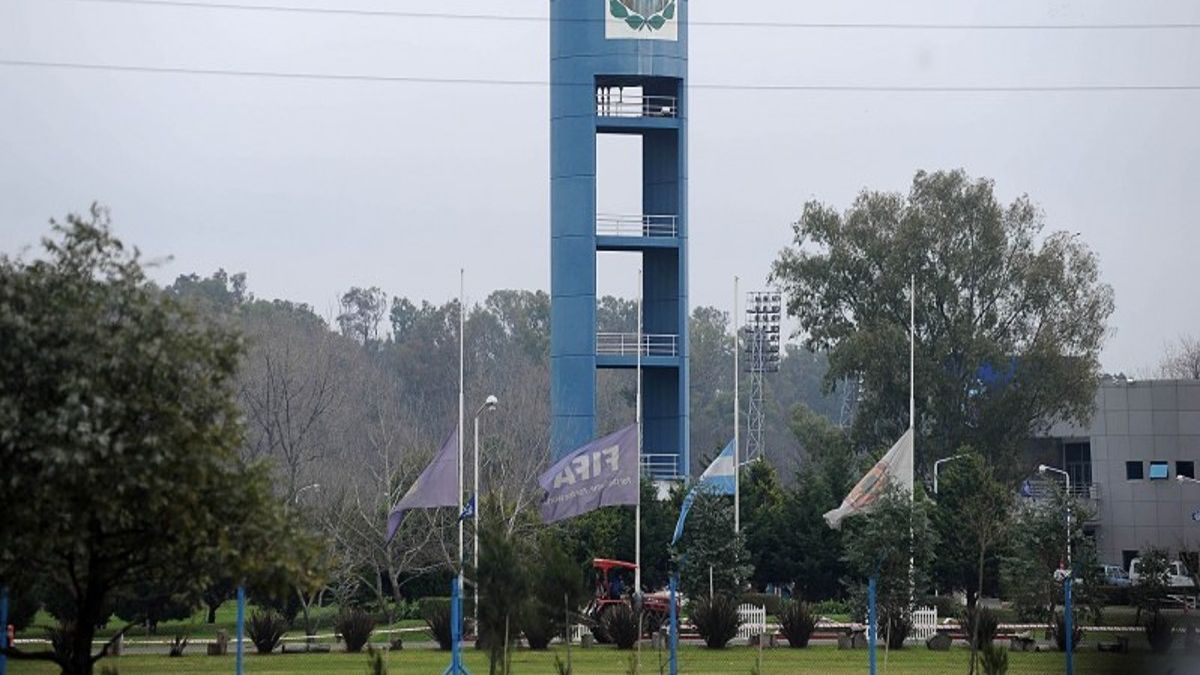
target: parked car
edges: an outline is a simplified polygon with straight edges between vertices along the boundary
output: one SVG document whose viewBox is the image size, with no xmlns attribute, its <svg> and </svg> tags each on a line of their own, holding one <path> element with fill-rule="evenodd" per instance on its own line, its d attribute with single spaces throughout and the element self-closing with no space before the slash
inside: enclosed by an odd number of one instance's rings
<svg viewBox="0 0 1200 675">
<path fill-rule="evenodd" d="M 1101 581 L 1103 585 L 1119 588 L 1125 588 L 1130 587 L 1132 583 L 1128 574 L 1120 566 L 1114 565 L 1099 565 L 1098 568 Z"/>
<path fill-rule="evenodd" d="M 1197 587 L 1195 581 L 1185 565 L 1180 561 L 1173 561 L 1168 564 L 1166 576 L 1166 586 L 1171 589 L 1195 592 Z M 1130 583 L 1136 585 L 1139 581 L 1140 558 L 1134 558 L 1131 562 L 1128 576 Z"/>
</svg>

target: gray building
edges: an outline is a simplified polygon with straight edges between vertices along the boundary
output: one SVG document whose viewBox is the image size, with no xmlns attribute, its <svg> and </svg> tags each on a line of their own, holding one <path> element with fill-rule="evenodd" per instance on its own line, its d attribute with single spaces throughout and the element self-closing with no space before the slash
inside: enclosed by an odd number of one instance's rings
<svg viewBox="0 0 1200 675">
<path fill-rule="evenodd" d="M 1032 444 L 1030 466 L 1042 463 L 1066 470 L 1071 475 L 1072 491 L 1086 502 L 1096 515 L 1085 524 L 1085 530 L 1096 539 L 1100 562 L 1128 567 L 1129 560 L 1147 546 L 1163 547 L 1174 555 L 1200 550 L 1200 484 L 1180 482 L 1176 475 L 1196 478 L 1196 466 L 1200 459 L 1200 381 L 1127 381 L 1119 379 L 1104 382 L 1097 393 L 1095 411 L 1087 427 L 1059 423 Z"/>
</svg>

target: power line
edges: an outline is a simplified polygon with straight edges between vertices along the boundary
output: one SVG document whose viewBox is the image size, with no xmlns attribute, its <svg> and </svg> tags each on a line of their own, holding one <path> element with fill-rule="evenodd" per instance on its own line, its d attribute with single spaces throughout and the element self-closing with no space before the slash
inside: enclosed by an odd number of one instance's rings
<svg viewBox="0 0 1200 675">
<path fill-rule="evenodd" d="M 1200 29 L 1200 23 L 1190 22 L 1033 24 L 910 23 L 881 22 L 865 23 L 769 21 L 699 21 L 688 21 L 689 27 L 717 27 L 787 29 L 886 30 L 916 30 L 933 31 L 948 30 L 971 31 L 1121 31 L 1188 30 Z M 604 19 L 554 19 L 541 15 L 519 15 L 492 13 L 417 12 L 405 10 L 381 10 L 280 5 L 255 5 L 227 2 L 205 2 L 198 0 L 67 0 L 78 2 L 141 6 L 285 13 L 441 20 L 490 21 L 532 23 L 548 23 L 553 22 L 576 23 L 604 22 Z"/>
<path fill-rule="evenodd" d="M 545 80 L 489 78 L 466 78 L 342 73 L 291 72 L 89 63 L 77 62 L 0 59 L 0 66 L 137 73 L 324 81 L 370 82 L 478 86 L 548 87 L 552 84 Z M 1200 91 L 1200 84 L 1110 84 L 1088 85 L 930 85 L 856 85 L 695 83 L 687 85 L 690 90 L 781 92 L 867 92 L 890 93 L 1071 93 Z M 594 87 L 594 82 L 566 82 L 554 86 Z"/>
</svg>

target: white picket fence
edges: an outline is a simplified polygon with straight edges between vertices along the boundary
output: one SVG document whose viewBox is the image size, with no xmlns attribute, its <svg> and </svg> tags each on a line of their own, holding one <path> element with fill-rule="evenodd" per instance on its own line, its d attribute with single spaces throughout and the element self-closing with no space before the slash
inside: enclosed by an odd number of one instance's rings
<svg viewBox="0 0 1200 675">
<path fill-rule="evenodd" d="M 913 625 L 908 640 L 920 643 L 924 643 L 929 638 L 935 635 L 938 627 L 938 617 L 936 607 L 925 607 L 914 610 L 912 616 Z"/>
<path fill-rule="evenodd" d="M 759 607 L 747 603 L 739 606 L 737 611 L 740 619 L 740 625 L 738 631 L 738 639 L 745 639 L 766 633 L 766 618 L 767 614 L 765 606 Z"/>
</svg>

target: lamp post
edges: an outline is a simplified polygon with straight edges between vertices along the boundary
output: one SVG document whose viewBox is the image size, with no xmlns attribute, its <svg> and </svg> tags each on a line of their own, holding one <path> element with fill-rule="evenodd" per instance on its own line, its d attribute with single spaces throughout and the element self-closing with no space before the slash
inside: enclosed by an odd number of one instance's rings
<svg viewBox="0 0 1200 675">
<path fill-rule="evenodd" d="M 310 489 L 314 489 L 319 490 L 322 486 L 318 483 L 313 483 L 300 488 L 295 492 L 293 500 L 293 504 L 298 504 L 299 500 L 300 494 Z"/>
<path fill-rule="evenodd" d="M 1069 472 L 1042 464 L 1038 468 L 1039 473 L 1043 475 L 1050 472 L 1062 475 L 1066 482 L 1067 499 L 1066 504 L 1066 521 L 1067 525 L 1066 538 L 1066 551 L 1067 561 L 1063 576 L 1064 592 L 1064 610 L 1066 665 L 1067 675 L 1074 675 L 1073 660 L 1073 646 L 1072 582 L 1073 574 L 1071 551 L 1071 482 Z"/>
<path fill-rule="evenodd" d="M 942 464 L 969 456 L 966 454 L 960 454 L 935 461 L 933 472 L 933 491 L 936 496 L 938 493 L 938 476 L 941 463 Z"/>
<path fill-rule="evenodd" d="M 1069 473 L 1063 470 L 1042 464 L 1044 465 L 1039 465 L 1038 470 L 1040 474 L 1044 475 L 1048 472 L 1055 473 L 1064 476 L 1068 498 L 1066 505 L 1066 523 L 1067 527 L 1066 550 L 1066 565 L 1069 571 L 1072 567 L 1071 540 L 1071 533 L 1072 519 L 1070 497 L 1072 495 L 1071 486 L 1071 481 Z"/>
<path fill-rule="evenodd" d="M 494 395 L 489 395 L 474 415 L 473 423 L 474 429 L 473 486 L 474 518 L 473 537 L 473 557 L 476 580 L 473 586 L 473 620 L 475 624 L 475 630 L 478 631 L 478 597 L 479 533 L 479 471 L 479 418 L 486 411 L 495 410 L 498 404 L 498 398 Z"/>
</svg>

